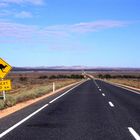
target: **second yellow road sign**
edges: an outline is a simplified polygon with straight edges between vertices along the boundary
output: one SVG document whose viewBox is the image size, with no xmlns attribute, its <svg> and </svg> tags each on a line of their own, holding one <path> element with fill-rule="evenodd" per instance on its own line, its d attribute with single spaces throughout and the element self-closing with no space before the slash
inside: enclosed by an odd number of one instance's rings
<svg viewBox="0 0 140 140">
<path fill-rule="evenodd" d="M 0 78 L 3 79 L 9 72 L 12 68 L 11 66 L 2 59 L 0 57 Z"/>
<path fill-rule="evenodd" d="M 4 91 L 11 90 L 12 89 L 11 85 L 11 81 L 9 80 L 3 80 L 1 81 L 0 82 L 0 91 Z"/>
</svg>

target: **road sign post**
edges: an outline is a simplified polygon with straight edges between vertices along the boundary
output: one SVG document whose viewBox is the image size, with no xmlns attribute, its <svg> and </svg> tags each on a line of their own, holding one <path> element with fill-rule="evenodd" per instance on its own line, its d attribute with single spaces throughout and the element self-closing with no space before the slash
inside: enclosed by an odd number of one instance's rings
<svg viewBox="0 0 140 140">
<path fill-rule="evenodd" d="M 3 97 L 4 102 L 6 99 L 5 91 L 2 91 Z"/>
<path fill-rule="evenodd" d="M 0 91 L 2 91 L 3 99 L 5 102 L 6 98 L 5 92 L 6 93 L 5 91 L 10 90 L 11 90 L 11 81 L 9 80 L 5 80 L 3 79 L 9 72 L 12 68 L 11 66 L 2 59 L 0 57 L 0 79 L 1 77 L 0 86 Z"/>
<path fill-rule="evenodd" d="M 6 99 L 6 97 L 4 89 L 2 92 L 4 102 Z M 3 79 L 2 80 L 3 82 Z"/>
</svg>

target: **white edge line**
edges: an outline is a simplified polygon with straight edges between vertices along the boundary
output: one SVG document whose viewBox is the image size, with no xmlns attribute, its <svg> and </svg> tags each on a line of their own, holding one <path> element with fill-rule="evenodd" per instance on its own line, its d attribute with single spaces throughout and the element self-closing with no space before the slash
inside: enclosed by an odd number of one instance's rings
<svg viewBox="0 0 140 140">
<path fill-rule="evenodd" d="M 29 119 L 33 116 L 35 115 L 48 106 L 48 104 L 47 104 L 43 106 L 28 116 L 17 123 L 3 132 L 0 134 L 0 138 L 1 138 L 10 132 L 23 123 Z"/>
<path fill-rule="evenodd" d="M 114 107 L 114 104 L 113 103 L 109 101 L 109 105 L 112 107 Z"/>
<path fill-rule="evenodd" d="M 126 87 L 123 87 L 119 85 L 117 85 L 111 84 L 113 85 L 120 88 L 133 92 L 140 95 L 140 92 L 135 91 L 130 89 Z"/>
<path fill-rule="evenodd" d="M 66 94 L 72 90 L 79 86 L 85 82 L 87 81 L 85 81 L 75 86 L 62 94 L 51 101 L 49 103 L 51 104 L 52 103 Z"/>
<path fill-rule="evenodd" d="M 42 110 L 50 104 L 46 104 L 40 108 L 28 116 L 17 123 L 3 132 L 0 134 L 0 138 L 1 138 L 10 132 L 23 123 L 29 119 L 33 116 L 40 112 Z M 50 102 L 48 103 L 52 103 L 53 102 L 64 95 L 72 90 L 85 82 L 87 81 L 85 81 L 75 86 L 67 91 L 61 95 L 54 99 Z"/>
<path fill-rule="evenodd" d="M 140 140 L 140 136 L 138 134 L 132 127 L 128 127 L 129 132 L 131 133 L 136 140 Z"/>
<path fill-rule="evenodd" d="M 126 87 L 124 87 L 120 85 L 106 81 L 100 80 L 101 81 L 102 81 L 106 83 L 114 86 L 117 87 L 124 89 L 128 91 L 131 91 L 132 92 L 140 95 L 140 92 L 138 91 L 136 91 L 132 89 L 130 89 Z"/>
</svg>

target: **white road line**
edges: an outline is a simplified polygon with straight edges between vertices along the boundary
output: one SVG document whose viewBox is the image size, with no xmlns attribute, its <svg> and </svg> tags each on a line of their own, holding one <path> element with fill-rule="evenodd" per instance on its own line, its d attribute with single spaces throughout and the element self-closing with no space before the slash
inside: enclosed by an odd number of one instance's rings
<svg viewBox="0 0 140 140">
<path fill-rule="evenodd" d="M 48 106 L 48 104 L 47 104 L 43 106 L 28 116 L 17 123 L 11 127 L 0 134 L 0 138 L 1 138 L 10 132 L 23 123 L 29 119 L 33 116 L 35 115 Z"/>
<path fill-rule="evenodd" d="M 98 90 L 101 91 L 101 89 Z"/>
<path fill-rule="evenodd" d="M 105 96 L 104 92 L 103 94 L 102 92 L 102 96 Z"/>
<path fill-rule="evenodd" d="M 109 105 L 112 107 L 114 107 L 114 104 L 113 103 L 109 101 Z"/>
<path fill-rule="evenodd" d="M 127 91 L 131 91 L 132 92 L 140 95 L 140 92 L 138 91 L 136 91 L 132 89 L 126 88 L 128 87 L 124 87 L 120 85 L 119 85 L 116 83 L 117 84 L 106 81 L 102 81 L 113 86 L 121 88 L 127 90 Z"/>
<path fill-rule="evenodd" d="M 65 95 L 66 94 L 61 94 L 61 95 L 57 97 L 48 103 L 52 103 L 61 97 Z"/>
<path fill-rule="evenodd" d="M 136 140 L 140 140 L 140 136 L 139 135 L 132 127 L 128 127 L 129 132 L 131 133 Z"/>
<path fill-rule="evenodd" d="M 83 82 L 79 84 L 70 89 L 62 94 L 51 101 L 49 103 L 51 104 L 52 103 L 63 96 L 71 91 L 83 83 Z"/>
<path fill-rule="evenodd" d="M 26 121 L 38 113 L 49 105 L 50 104 L 47 104 L 43 106 L 28 116 L 17 123 L 3 132 L 0 134 L 0 138 L 1 138 L 13 130 Z M 64 95 L 72 90 L 85 82 L 87 81 L 85 81 L 75 86 L 64 93 L 56 98 L 50 102 L 48 103 L 52 103 L 53 102 Z"/>
</svg>

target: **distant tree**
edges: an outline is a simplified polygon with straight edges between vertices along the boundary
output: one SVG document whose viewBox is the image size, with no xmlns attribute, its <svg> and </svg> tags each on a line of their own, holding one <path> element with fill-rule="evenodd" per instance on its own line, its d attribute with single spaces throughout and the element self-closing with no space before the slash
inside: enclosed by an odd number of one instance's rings
<svg viewBox="0 0 140 140">
<path fill-rule="evenodd" d="M 102 79 L 104 78 L 104 75 L 100 74 L 97 76 Z"/>
<path fill-rule="evenodd" d="M 23 82 L 23 81 L 27 81 L 27 77 L 20 77 L 19 80 Z"/>
<path fill-rule="evenodd" d="M 47 76 L 43 75 L 45 76 L 40 76 L 39 79 L 47 79 L 49 77 Z"/>
<path fill-rule="evenodd" d="M 103 76 L 107 79 L 111 78 L 113 77 L 109 74 L 107 74 Z"/>
<path fill-rule="evenodd" d="M 53 75 L 48 78 L 50 79 L 56 79 L 58 77 L 54 75 Z"/>
</svg>

